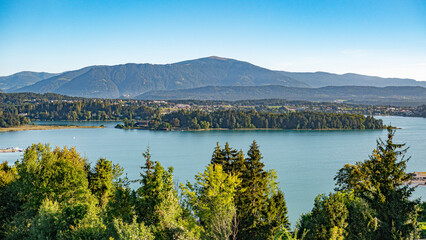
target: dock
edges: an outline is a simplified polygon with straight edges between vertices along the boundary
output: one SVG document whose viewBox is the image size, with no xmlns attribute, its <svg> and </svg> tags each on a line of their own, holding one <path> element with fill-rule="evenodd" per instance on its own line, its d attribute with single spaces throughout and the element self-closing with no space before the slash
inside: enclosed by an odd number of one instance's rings
<svg viewBox="0 0 426 240">
<path fill-rule="evenodd" d="M 0 149 L 0 153 L 9 153 L 18 152 L 22 152 L 26 151 L 24 149 L 20 149 L 17 147 L 9 147 L 11 148 L 6 148 Z"/>
<path fill-rule="evenodd" d="M 412 177 L 411 181 L 408 183 L 411 185 L 422 186 L 426 186 L 426 172 L 414 172 L 410 174 L 412 175 Z"/>
</svg>

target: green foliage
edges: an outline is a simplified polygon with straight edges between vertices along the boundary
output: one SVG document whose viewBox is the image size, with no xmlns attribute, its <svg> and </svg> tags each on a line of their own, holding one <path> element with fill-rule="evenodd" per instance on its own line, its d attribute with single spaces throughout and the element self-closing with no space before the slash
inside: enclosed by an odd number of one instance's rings
<svg viewBox="0 0 426 240">
<path fill-rule="evenodd" d="M 93 195 L 98 199 L 100 207 L 104 207 L 107 204 L 108 200 L 112 194 L 113 190 L 113 184 L 114 174 L 117 170 L 115 169 L 119 166 L 113 166 L 111 162 L 103 158 L 100 158 L 92 172 L 91 170 L 88 175 L 89 179 L 89 187 Z"/>
<path fill-rule="evenodd" d="M 372 234 L 376 229 L 377 223 L 377 219 L 373 217 L 374 213 L 362 199 L 354 196 L 356 195 L 352 192 L 338 192 L 327 195 L 319 195 L 315 200 L 314 207 L 311 212 L 303 215 L 298 226 L 299 233 L 304 233 L 308 239 L 374 239 Z"/>
<path fill-rule="evenodd" d="M 186 197 L 187 205 L 203 227 L 205 232 L 204 234 L 207 239 L 229 239 L 231 235 L 236 231 L 236 218 L 235 197 L 237 189 L 241 182 L 239 178 L 231 173 L 226 173 L 223 169 L 222 165 L 216 164 L 210 164 L 204 172 L 195 176 L 196 181 L 195 185 L 187 184 L 186 186 L 182 185 L 183 195 Z"/>
<path fill-rule="evenodd" d="M 115 190 L 112 196 L 109 200 L 105 210 L 106 218 L 106 222 L 111 222 L 115 219 L 122 219 L 122 221 L 129 223 L 131 222 L 136 213 L 136 207 L 137 199 L 136 192 L 130 189 L 129 187 L 119 186 Z"/>
<path fill-rule="evenodd" d="M 270 239 L 281 226 L 289 227 L 289 223 L 287 215 L 287 210 L 284 198 L 284 194 L 278 189 L 276 179 L 276 172 L 272 170 L 268 172 L 263 169 L 262 156 L 257 144 L 254 140 L 248 152 L 248 157 L 244 158 L 242 151 L 238 151 L 229 147 L 227 142 L 222 150 L 218 143 L 212 155 L 211 164 L 221 164 L 225 172 L 234 174 L 240 178 L 242 182 L 238 188 L 235 199 L 235 203 L 237 215 L 236 222 L 238 226 L 236 233 L 238 239 Z"/>
<path fill-rule="evenodd" d="M 25 150 L 22 160 L 16 162 L 14 167 L 7 167 L 3 164 L 0 172 L 14 173 L 16 177 L 9 181 L 2 181 L 7 184 L 0 189 L 1 227 L 1 239 L 106 239 L 109 234 L 100 214 L 101 210 L 98 206 L 98 202 L 89 189 L 89 178 L 92 182 L 94 192 L 105 204 L 110 195 L 105 193 L 112 189 L 104 187 L 114 185 L 113 181 L 119 174 L 118 166 L 111 167 L 109 160 L 101 159 L 92 172 L 87 171 L 90 167 L 85 159 L 81 157 L 73 148 L 56 148 L 52 150 L 48 145 L 34 144 Z M 101 186 L 100 189 L 94 186 Z"/>
<path fill-rule="evenodd" d="M 420 238 L 426 238 L 426 202 L 422 202 L 419 206 L 419 212 L 420 212 L 418 217 L 419 227 L 420 234 Z"/>
<path fill-rule="evenodd" d="M 160 118 L 161 123 L 170 123 L 170 126 L 176 126 L 173 122 L 179 121 L 179 127 L 183 129 L 207 129 L 211 127 L 216 128 L 225 128 L 229 129 L 242 128 L 263 128 L 286 129 L 382 129 L 383 125 L 382 120 L 378 120 L 372 117 L 359 114 L 354 114 L 311 112 L 267 113 L 253 110 L 249 111 L 235 110 L 218 110 L 208 113 L 199 110 L 191 111 L 180 110 L 165 115 Z M 150 128 L 156 128 L 152 126 Z"/>
<path fill-rule="evenodd" d="M 131 103 L 126 103 L 116 99 L 89 99 L 70 97 L 52 94 L 34 94 L 30 93 L 8 94 L 0 94 L 0 110 L 0 127 L 16 126 L 24 124 L 28 124 L 30 120 L 53 121 L 51 120 L 60 121 L 65 120 L 69 121 L 118 120 L 128 119 L 128 127 L 132 126 L 132 119 L 135 125 L 133 117 L 149 120 L 154 119 L 159 115 L 159 107 L 154 108 L 142 105 L 140 101 L 128 101 Z M 23 113 L 27 116 L 20 116 L 19 113 Z"/>
<path fill-rule="evenodd" d="M 0 128 L 12 127 L 17 126 L 29 124 L 30 122 L 29 118 L 25 117 L 26 116 L 21 116 L 18 114 L 18 110 L 14 107 L 10 107 L 2 108 L 0 106 Z"/>
<path fill-rule="evenodd" d="M 307 232 L 305 231 L 302 233 L 300 239 L 298 236 L 298 232 L 297 228 L 292 234 L 286 227 L 282 226 L 281 228 L 277 230 L 272 240 L 304 240 Z"/>
<path fill-rule="evenodd" d="M 16 194 L 24 203 L 26 209 L 36 212 L 43 200 L 47 198 L 60 203 L 67 203 L 90 202 L 94 200 L 88 189 L 88 183 L 86 169 L 85 171 L 86 161 L 75 150 L 75 148 L 56 148 L 52 151 L 48 145 L 34 144 L 25 150 L 24 156 L 21 162 L 17 162 L 16 166 L 19 177 L 16 182 Z"/>
<path fill-rule="evenodd" d="M 170 168 L 166 171 L 158 161 L 154 163 L 150 160 L 151 156 L 148 149 L 144 154 L 146 161 L 144 167 L 141 168 L 145 170 L 141 175 L 142 179 L 139 181 L 142 185 L 137 191 L 136 213 L 139 219 L 151 227 L 156 239 L 173 239 L 189 237 L 191 234 L 188 229 L 186 229 L 187 224 L 183 218 L 183 212 L 178 200 L 177 192 L 174 188 L 173 177 L 173 168 Z"/>
<path fill-rule="evenodd" d="M 416 207 L 418 200 L 409 200 L 415 188 L 404 184 L 410 179 L 410 175 L 405 172 L 407 162 L 410 158 L 405 158 L 406 149 L 402 149 L 405 144 L 397 144 L 393 142 L 395 131 L 390 126 L 388 129 L 388 137 L 386 141 L 378 140 L 377 145 L 369 159 L 362 162 L 358 162 L 354 165 L 347 165 L 339 171 L 336 177 L 338 187 L 337 190 L 354 190 L 355 194 L 367 202 L 370 207 L 375 211 L 378 222 L 377 230 L 374 233 L 376 239 L 409 239 L 416 235 L 416 224 L 417 212 Z"/>
<path fill-rule="evenodd" d="M 49 145 L 35 144 L 27 148 L 21 160 L 10 166 L 6 163 L 0 164 L 0 239 L 22 240 L 31 239 L 197 239 L 351 239 L 412 239 L 417 237 L 417 231 L 424 229 L 425 213 L 425 204 L 419 204 L 418 200 L 410 200 L 413 188 L 404 184 L 411 176 L 405 172 L 407 160 L 404 156 L 406 149 L 399 150 L 405 145 L 393 143 L 394 130 L 389 127 L 388 140 L 378 140 L 377 146 L 369 160 L 346 166 L 339 171 L 336 177 L 338 187 L 336 192 L 316 197 L 313 209 L 302 217 L 294 232 L 290 233 L 284 194 L 278 187 L 276 170 L 266 171 L 258 144 L 254 140 L 245 158 L 241 150 L 232 149 L 227 142 L 222 149 L 218 142 L 212 154 L 211 162 L 204 172 L 196 175 L 194 184 L 181 185 L 182 194 L 180 199 L 173 180 L 173 168 L 164 169 L 159 162 L 152 162 L 149 149 L 144 153 L 145 163 L 141 168 L 140 186 L 136 191 L 131 189 L 127 178 L 120 178 L 124 169 L 101 157 L 92 169 L 88 163 L 74 148 L 56 148 L 52 150 Z"/>
<path fill-rule="evenodd" d="M 40 207 L 38 215 L 34 219 L 30 231 L 29 235 L 34 237 L 36 239 L 56 239 L 59 231 L 60 231 L 60 227 L 57 226 L 61 219 L 62 215 L 59 204 L 57 202 L 53 202 L 49 200 L 45 200 Z"/>
<path fill-rule="evenodd" d="M 0 190 L 2 189 L 12 182 L 16 177 L 16 170 L 14 167 L 10 167 L 7 162 L 4 162 L 0 164 Z"/>
<path fill-rule="evenodd" d="M 148 228 L 142 223 L 138 223 L 134 217 L 131 223 L 127 223 L 120 219 L 114 219 L 113 224 L 113 229 L 115 237 L 114 239 L 117 240 L 153 240 L 154 236 Z"/>
</svg>

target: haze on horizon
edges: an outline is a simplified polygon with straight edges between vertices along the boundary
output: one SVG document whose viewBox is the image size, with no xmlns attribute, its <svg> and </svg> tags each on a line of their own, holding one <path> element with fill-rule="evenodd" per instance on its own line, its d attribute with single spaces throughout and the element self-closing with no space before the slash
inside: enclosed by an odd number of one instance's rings
<svg viewBox="0 0 426 240">
<path fill-rule="evenodd" d="M 111 65 L 129 63 L 152 63 L 163 64 L 210 56 L 226 57 L 249 62 L 268 69 L 298 72 L 326 71 L 340 74 L 349 72 L 384 77 L 412 78 L 426 82 L 426 2 L 421 0 L 398 1 L 394 0 L 362 1 L 353 0 L 269 1 L 149 1 L 100 1 L 65 0 L 59 1 L 0 0 L 0 76 L 8 75 L 21 71 L 32 71 L 61 72 L 80 68 L 91 65 Z"/>
</svg>

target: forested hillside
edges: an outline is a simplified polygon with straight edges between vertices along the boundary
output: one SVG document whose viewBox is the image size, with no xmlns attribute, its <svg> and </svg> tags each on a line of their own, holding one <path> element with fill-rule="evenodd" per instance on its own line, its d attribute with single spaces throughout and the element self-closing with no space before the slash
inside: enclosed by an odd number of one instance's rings
<svg viewBox="0 0 426 240">
<path fill-rule="evenodd" d="M 0 77 L 0 89 L 4 91 L 10 92 L 23 87 L 31 85 L 40 81 L 54 76 L 58 74 L 47 73 L 45 72 L 33 72 L 25 71 L 6 76 L 4 76 Z"/>
<path fill-rule="evenodd" d="M 363 75 L 351 73 L 341 74 L 336 74 L 325 72 L 288 72 L 282 71 L 281 73 L 284 75 L 305 83 L 313 87 L 340 86 L 372 86 L 376 87 L 397 86 L 421 86 L 426 87 L 426 82 L 422 81 L 417 81 L 413 79 L 391 78 L 382 78 L 380 77 Z"/>
<path fill-rule="evenodd" d="M 222 86 L 256 86 L 272 84 L 297 87 L 308 87 L 308 85 L 283 75 L 277 72 L 256 66 L 249 63 L 235 60 L 215 57 L 210 57 L 171 64 L 160 65 L 148 64 L 129 64 L 110 66 L 92 66 L 73 71 L 65 72 L 54 77 L 37 82 L 33 85 L 14 90 L 16 92 L 56 93 L 74 96 L 106 98 L 133 97 L 152 90 L 167 90 L 199 87 L 211 85 Z"/>
<path fill-rule="evenodd" d="M 198 88 L 163 91 L 153 91 L 145 93 L 137 97 L 139 99 L 149 99 L 174 100 L 178 99 L 195 100 L 224 100 L 233 101 L 237 100 L 260 99 L 271 98 L 293 100 L 319 101 L 338 102 L 344 102 L 362 104 L 391 105 L 404 106 L 415 106 L 423 104 L 426 100 L 426 88 L 422 87 L 382 87 L 384 88 L 372 87 L 344 86 L 336 87 L 332 86 L 319 88 L 299 88 L 280 86 L 233 86 L 227 87 L 211 86 Z"/>
<path fill-rule="evenodd" d="M 419 86 L 426 87 L 426 82 L 416 81 L 412 79 L 388 78 L 383 78 L 350 73 L 341 75 L 324 72 L 302 73 L 295 72 L 275 71 L 253 65 L 247 62 L 213 56 L 170 64 L 136 64 L 132 63 L 110 66 L 90 66 L 79 69 L 58 74 L 27 72 L 21 72 L 8 76 L 0 77 L 0 89 L 11 92 L 58 93 L 73 96 L 107 98 L 134 97 L 150 91 L 187 89 L 211 86 L 219 87 L 240 86 L 254 86 L 277 85 L 287 87 L 314 88 L 332 86 L 365 86 L 376 87 L 399 86 Z M 257 95 L 245 95 L 245 97 L 225 98 L 219 94 L 215 99 L 227 99 L 232 100 L 250 98 Z M 304 93 L 303 98 L 298 99 L 310 100 L 310 94 Z M 270 96 L 264 95 L 260 98 L 280 98 L 284 96 Z M 192 99 L 214 99 L 205 97 L 200 98 L 194 95 Z M 176 99 L 176 97 L 159 97 L 165 99 Z M 190 99 L 185 94 L 179 98 Z"/>
</svg>

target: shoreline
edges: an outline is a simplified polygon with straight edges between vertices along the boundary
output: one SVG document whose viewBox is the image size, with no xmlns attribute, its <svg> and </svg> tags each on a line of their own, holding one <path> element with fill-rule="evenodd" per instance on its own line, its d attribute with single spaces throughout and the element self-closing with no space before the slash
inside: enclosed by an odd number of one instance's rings
<svg viewBox="0 0 426 240">
<path fill-rule="evenodd" d="M 87 126 L 69 125 L 22 125 L 20 126 L 4 128 L 0 128 L 0 133 L 3 132 L 23 131 L 34 130 L 47 130 L 66 129 L 86 128 L 104 128 L 101 126 Z"/>
<path fill-rule="evenodd" d="M 368 130 L 366 131 L 373 130 L 383 130 L 387 128 L 371 129 L 340 129 L 336 128 L 318 129 L 293 129 L 271 128 L 236 128 L 232 129 L 226 128 L 220 128 L 198 129 L 158 129 L 140 128 L 134 127 L 136 128 L 118 128 L 116 129 L 127 130 L 140 130 L 161 131 L 165 131 L 186 132 L 191 132 L 212 131 L 266 131 L 264 130 L 271 131 L 280 131 L 284 130 L 295 131 L 347 131 L 358 130 L 363 131 Z M 393 128 L 396 129 L 402 129 L 400 128 Z"/>
</svg>

